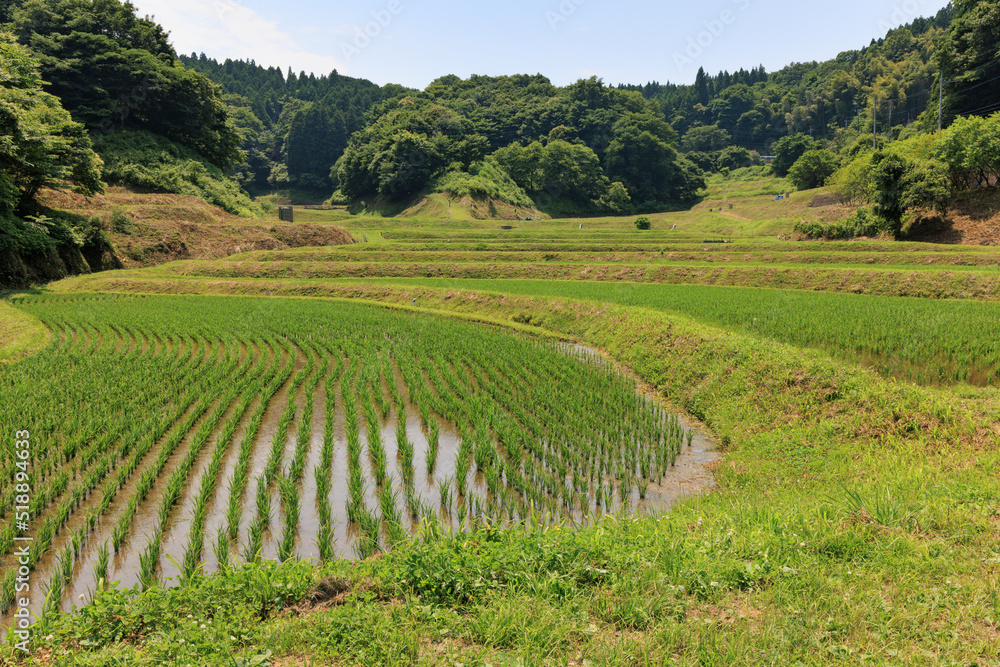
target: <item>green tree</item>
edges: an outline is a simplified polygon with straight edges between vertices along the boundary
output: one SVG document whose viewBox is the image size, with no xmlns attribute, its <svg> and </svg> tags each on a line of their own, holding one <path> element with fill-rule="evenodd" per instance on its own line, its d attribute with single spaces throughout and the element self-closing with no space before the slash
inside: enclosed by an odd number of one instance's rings
<svg viewBox="0 0 1000 667">
<path fill-rule="evenodd" d="M 953 185 L 961 189 L 988 184 L 992 175 L 1000 174 L 1000 112 L 987 118 L 979 117 L 960 117 L 938 137 L 934 147 L 934 154 L 937 159 L 947 165 Z"/>
<path fill-rule="evenodd" d="M 785 137 L 775 142 L 772 148 L 774 155 L 774 159 L 772 163 L 772 171 L 779 177 L 787 176 L 792 166 L 803 154 L 818 147 L 817 142 L 807 135 L 801 133 Z"/>
<path fill-rule="evenodd" d="M 540 162 L 540 192 L 552 199 L 564 198 L 576 201 L 580 203 L 595 202 L 607 194 L 610 184 L 601 167 L 597 155 L 589 147 L 558 140 L 549 143 L 543 150 Z"/>
<path fill-rule="evenodd" d="M 690 128 L 684 135 L 681 143 L 684 151 L 695 151 L 712 152 L 720 150 L 731 144 L 730 133 L 714 124 Z"/>
<path fill-rule="evenodd" d="M 959 91 L 948 96 L 949 111 L 957 116 L 996 109 L 1000 104 L 1000 83 L 996 80 L 1000 75 L 1000 0 L 954 0 L 953 4 L 957 12 L 948 32 L 940 42 L 935 56 L 946 79 L 955 80 L 954 86 Z"/>
<path fill-rule="evenodd" d="M 453 166 L 462 169 L 485 157 L 488 141 L 474 131 L 468 120 L 444 106 L 406 97 L 393 103 L 374 123 L 353 135 L 339 165 L 337 175 L 341 190 L 346 196 L 354 198 L 373 194 L 398 199 L 414 194 L 422 189 L 433 178 Z"/>
<path fill-rule="evenodd" d="M 872 154 L 869 152 L 860 154 L 837 171 L 833 177 L 833 186 L 838 195 L 845 201 L 849 203 L 869 203 L 870 191 Z"/>
<path fill-rule="evenodd" d="M 715 168 L 720 169 L 727 168 L 731 170 L 752 166 L 753 160 L 748 149 L 737 146 L 730 146 L 720 151 L 715 161 Z"/>
<path fill-rule="evenodd" d="M 0 208 L 8 212 L 28 213 L 38 191 L 44 187 L 60 188 L 68 186 L 80 194 L 90 195 L 103 190 L 100 178 L 100 160 L 93 151 L 91 141 L 84 127 L 74 121 L 55 96 L 42 91 L 34 59 L 8 35 L 0 33 L 0 126 L 3 138 L 0 142 Z"/>
<path fill-rule="evenodd" d="M 536 192 L 540 187 L 539 168 L 543 147 L 541 143 L 536 141 L 525 147 L 516 142 L 495 151 L 493 155 L 497 162 L 508 174 L 518 186 L 529 192 Z"/>
<path fill-rule="evenodd" d="M 800 190 L 807 190 L 821 187 L 826 184 L 827 179 L 836 171 L 838 165 L 837 158 L 827 150 L 817 149 L 804 152 L 790 169 L 788 175 L 790 181 Z"/>
<path fill-rule="evenodd" d="M 314 103 L 301 109 L 292 119 L 285 142 L 286 161 L 289 177 L 300 186 L 317 189 L 327 188 L 331 185 L 329 181 L 330 168 L 343 152 L 347 144 L 346 127 L 342 114 L 338 111 L 332 110 L 322 103 Z"/>
<path fill-rule="evenodd" d="M 641 207 L 653 205 L 670 200 L 667 190 L 670 180 L 677 168 L 678 156 L 674 148 L 659 137 L 648 131 L 633 125 L 620 128 L 615 138 L 608 147 L 605 157 L 606 168 L 609 178 L 621 181 L 626 187 L 637 206 Z"/>
<path fill-rule="evenodd" d="M 180 65 L 162 27 L 151 20 L 137 18 L 133 4 L 116 0 L 26 0 L 13 14 L 12 28 L 20 43 L 30 48 L 38 57 L 42 78 L 52 84 L 50 91 L 60 99 L 73 118 L 93 131 L 107 132 L 119 127 L 149 130 L 196 151 L 223 170 L 243 159 L 239 151 L 240 136 L 228 119 L 228 110 L 217 87 L 206 77 Z"/>
<path fill-rule="evenodd" d="M 889 222 L 894 236 L 900 237 L 904 215 L 910 210 L 931 208 L 940 211 L 944 210 L 950 197 L 946 169 L 941 163 L 918 163 L 893 153 L 879 151 L 872 156 L 871 173 L 871 199 L 876 214 Z"/>
</svg>

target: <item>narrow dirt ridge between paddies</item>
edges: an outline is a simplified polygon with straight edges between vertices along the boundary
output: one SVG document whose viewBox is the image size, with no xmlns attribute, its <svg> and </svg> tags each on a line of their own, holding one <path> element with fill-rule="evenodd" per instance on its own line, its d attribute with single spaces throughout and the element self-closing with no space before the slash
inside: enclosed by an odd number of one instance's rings
<svg viewBox="0 0 1000 667">
<path fill-rule="evenodd" d="M 252 262 L 237 261 L 207 262 L 196 261 L 166 264 L 153 274 L 115 272 L 105 278 L 125 282 L 131 275 L 141 279 L 144 275 L 199 277 L 222 279 L 289 279 L 316 280 L 346 278 L 377 278 L 436 277 L 440 278 L 585 281 L 739 286 L 935 298 L 954 298 L 995 300 L 1000 298 L 1000 272 L 989 272 L 936 270 L 847 269 L 814 267 L 790 268 L 767 266 L 651 266 L 612 264 L 576 265 L 516 263 L 406 263 Z"/>
</svg>

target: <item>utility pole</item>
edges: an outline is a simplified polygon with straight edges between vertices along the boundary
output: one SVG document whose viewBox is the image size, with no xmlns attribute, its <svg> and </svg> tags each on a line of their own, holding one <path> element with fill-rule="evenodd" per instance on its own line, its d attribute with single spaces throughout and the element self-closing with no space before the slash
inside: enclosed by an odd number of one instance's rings
<svg viewBox="0 0 1000 667">
<path fill-rule="evenodd" d="M 942 128 L 942 122 L 943 100 L 943 69 L 940 73 L 940 80 L 939 103 L 939 111 L 938 128 L 938 132 L 941 132 Z"/>
<path fill-rule="evenodd" d="M 873 106 L 873 151 L 877 150 L 877 113 L 878 99 L 875 95 Z"/>
</svg>

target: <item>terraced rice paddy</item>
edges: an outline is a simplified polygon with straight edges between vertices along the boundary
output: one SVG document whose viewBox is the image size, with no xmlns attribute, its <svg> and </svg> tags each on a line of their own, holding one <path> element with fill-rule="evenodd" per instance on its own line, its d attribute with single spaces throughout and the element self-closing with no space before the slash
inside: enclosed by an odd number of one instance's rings
<svg viewBox="0 0 1000 667">
<path fill-rule="evenodd" d="M 196 292 L 218 290 L 237 293 L 336 294 L 344 285 L 371 284 L 450 290 L 466 290 L 606 302 L 683 315 L 716 327 L 816 350 L 872 368 L 886 376 L 927 385 L 968 384 L 985 387 L 1000 379 L 1000 344 L 995 336 L 981 336 L 1000 320 L 1000 257 L 995 248 L 871 242 L 805 243 L 756 238 L 737 239 L 734 243 L 703 243 L 661 231 L 585 230 L 541 225 L 501 232 L 495 229 L 390 229 L 378 232 L 382 241 L 334 248 L 304 248 L 285 251 L 244 253 L 223 260 L 174 262 L 151 270 L 83 279 L 84 289 Z M 363 239 L 377 232 L 363 227 L 353 233 Z"/>
<path fill-rule="evenodd" d="M 137 297 L 19 297 L 14 305 L 42 320 L 55 336 L 52 345 L 26 362 L 12 363 L 0 377 L 0 422 L 31 431 L 31 567 L 48 592 L 35 610 L 40 616 L 89 594 L 101 579 L 144 588 L 257 559 L 367 557 L 407 537 L 419 524 L 433 521 L 457 531 L 482 523 L 583 522 L 601 514 L 655 507 L 672 493 L 660 485 L 696 435 L 636 388 L 634 381 L 588 350 L 452 320 L 331 301 L 175 296 Z M 0 602 L 5 609 L 12 603 L 15 573 L 11 551 L 19 531 L 14 520 L 14 459 L 5 459 L 0 490 Z"/>
</svg>

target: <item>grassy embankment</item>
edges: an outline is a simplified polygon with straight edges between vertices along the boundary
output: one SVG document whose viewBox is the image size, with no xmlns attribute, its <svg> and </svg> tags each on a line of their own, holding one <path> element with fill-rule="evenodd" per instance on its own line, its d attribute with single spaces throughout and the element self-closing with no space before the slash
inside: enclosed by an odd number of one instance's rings
<svg viewBox="0 0 1000 667">
<path fill-rule="evenodd" d="M 12 307 L 4 301 L 0 301 L 0 362 L 14 361 L 32 354 L 47 346 L 51 339 L 50 331 L 36 318 Z"/>
</svg>

